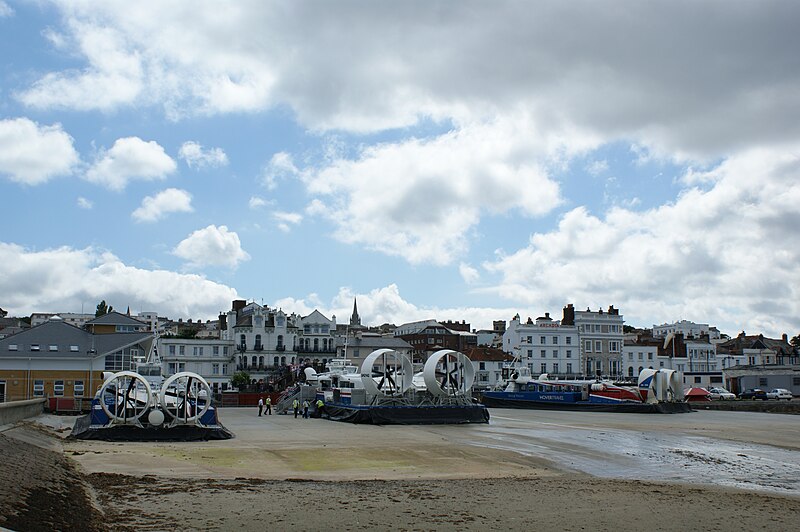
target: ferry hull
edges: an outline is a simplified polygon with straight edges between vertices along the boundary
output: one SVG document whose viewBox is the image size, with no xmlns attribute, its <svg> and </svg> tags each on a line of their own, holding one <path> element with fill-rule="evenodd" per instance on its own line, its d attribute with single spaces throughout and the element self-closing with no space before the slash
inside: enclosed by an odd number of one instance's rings
<svg viewBox="0 0 800 532">
<path fill-rule="evenodd" d="M 691 405 L 683 402 L 639 403 L 634 402 L 596 403 L 585 401 L 568 402 L 564 401 L 546 401 L 531 399 L 506 397 L 489 393 L 483 394 L 481 401 L 486 407 L 556 410 L 627 413 L 656 413 L 660 414 L 687 413 L 692 411 Z"/>
<path fill-rule="evenodd" d="M 396 425 L 455 424 L 478 423 L 489 423 L 489 413 L 485 405 L 480 404 L 460 405 L 403 406 L 397 405 L 355 405 L 331 403 L 326 403 L 324 416 L 331 420 L 348 422 L 357 424 Z"/>
</svg>

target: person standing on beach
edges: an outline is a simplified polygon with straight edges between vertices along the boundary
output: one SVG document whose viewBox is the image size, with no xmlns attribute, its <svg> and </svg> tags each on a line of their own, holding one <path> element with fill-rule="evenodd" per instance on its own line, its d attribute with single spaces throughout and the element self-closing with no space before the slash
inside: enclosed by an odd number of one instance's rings
<svg viewBox="0 0 800 532">
<path fill-rule="evenodd" d="M 258 404 L 258 416 L 261 417 L 262 415 L 263 408 L 264 404 L 263 398 L 261 397 L 259 397 Z"/>
<path fill-rule="evenodd" d="M 310 406 L 308 400 L 304 400 L 303 403 L 303 418 L 306 419 L 310 416 L 308 414 L 309 406 Z"/>
<path fill-rule="evenodd" d="M 266 401 L 266 410 L 269 415 L 272 415 L 271 401 L 271 397 L 269 396 L 267 396 Z"/>
<path fill-rule="evenodd" d="M 293 401 L 293 408 L 295 420 L 297 418 L 299 410 L 299 405 L 300 407 L 299 401 L 296 397 Z"/>
</svg>

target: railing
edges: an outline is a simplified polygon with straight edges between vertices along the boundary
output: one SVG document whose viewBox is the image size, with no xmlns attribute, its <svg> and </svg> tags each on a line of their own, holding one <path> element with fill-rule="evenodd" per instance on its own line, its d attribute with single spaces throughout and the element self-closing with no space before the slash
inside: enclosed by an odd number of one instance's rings
<svg viewBox="0 0 800 532">
<path fill-rule="evenodd" d="M 286 347 L 285 345 L 280 345 L 276 346 L 276 351 L 285 351 Z"/>
<path fill-rule="evenodd" d="M 264 350 L 264 346 L 259 344 L 255 344 L 253 348 L 254 351 L 262 351 Z"/>
<path fill-rule="evenodd" d="M 316 347 L 318 348 L 311 347 L 307 348 L 300 346 L 293 347 L 293 351 L 300 353 L 315 353 L 334 354 L 338 351 L 336 347 L 328 348 L 322 348 Z"/>
</svg>

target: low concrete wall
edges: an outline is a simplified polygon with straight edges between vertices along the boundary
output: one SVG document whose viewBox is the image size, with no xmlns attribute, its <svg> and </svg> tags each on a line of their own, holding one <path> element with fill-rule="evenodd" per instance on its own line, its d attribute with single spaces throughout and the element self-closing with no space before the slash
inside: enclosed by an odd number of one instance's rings
<svg viewBox="0 0 800 532">
<path fill-rule="evenodd" d="M 46 399 L 42 398 L 35 399 L 0 403 L 0 426 L 14 423 L 23 419 L 36 416 L 42 413 L 45 405 Z"/>
</svg>

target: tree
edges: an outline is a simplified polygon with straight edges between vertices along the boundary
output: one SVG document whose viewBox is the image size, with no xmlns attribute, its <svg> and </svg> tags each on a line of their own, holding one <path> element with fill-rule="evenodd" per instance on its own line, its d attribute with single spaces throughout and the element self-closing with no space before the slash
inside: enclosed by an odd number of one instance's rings
<svg viewBox="0 0 800 532">
<path fill-rule="evenodd" d="M 113 311 L 113 307 L 107 305 L 105 300 L 103 300 L 97 305 L 96 310 L 95 317 L 99 317 L 107 314 Z"/>
<path fill-rule="evenodd" d="M 797 336 L 792 337 L 789 343 L 796 349 L 800 349 L 800 334 L 796 335 Z"/>
<path fill-rule="evenodd" d="M 231 381 L 232 386 L 236 388 L 240 388 L 250 383 L 250 376 L 248 372 L 244 371 L 240 371 L 233 374 Z"/>
</svg>

